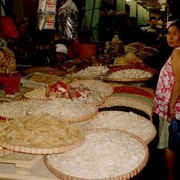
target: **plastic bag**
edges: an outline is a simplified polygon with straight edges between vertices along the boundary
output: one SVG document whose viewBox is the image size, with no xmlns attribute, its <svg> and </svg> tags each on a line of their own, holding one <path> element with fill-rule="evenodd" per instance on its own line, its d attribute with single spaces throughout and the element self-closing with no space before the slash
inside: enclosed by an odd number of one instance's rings
<svg viewBox="0 0 180 180">
<path fill-rule="evenodd" d="M 56 0 L 39 0 L 38 7 L 38 12 L 43 12 L 47 13 L 48 12 L 52 13 L 56 13 Z"/>
<path fill-rule="evenodd" d="M 38 29 L 41 30 L 46 29 L 50 29 L 54 30 L 55 28 L 55 14 L 45 13 L 39 13 L 38 16 Z"/>
<path fill-rule="evenodd" d="M 176 151 L 174 152 L 180 151 L 180 120 L 178 120 L 174 118 L 174 120 L 173 118 L 169 126 L 169 145 L 168 143 L 169 149 L 172 151 Z"/>
<path fill-rule="evenodd" d="M 59 8 L 58 13 L 58 32 L 61 38 L 63 39 L 70 40 L 74 40 L 76 36 L 77 38 L 78 21 L 78 11 L 76 6 L 74 2 L 70 0 L 67 0 L 65 4 Z"/>
<path fill-rule="evenodd" d="M 50 30 L 55 30 L 55 25 L 56 9 L 56 5 L 57 1 L 55 0 L 39 0 L 38 9 L 37 22 L 37 26 L 39 30 L 47 29 Z"/>
</svg>

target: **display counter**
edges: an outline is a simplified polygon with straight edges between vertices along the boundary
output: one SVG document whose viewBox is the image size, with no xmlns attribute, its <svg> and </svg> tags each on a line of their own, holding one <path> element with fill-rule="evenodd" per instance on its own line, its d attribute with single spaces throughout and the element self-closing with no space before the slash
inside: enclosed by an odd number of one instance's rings
<svg viewBox="0 0 180 180">
<path fill-rule="evenodd" d="M 6 150 L 0 150 L 0 179 L 3 180 L 38 180 L 54 180 L 58 179 L 46 166 L 43 160 L 43 155 L 36 155 L 21 153 L 14 152 Z M 149 109 L 148 113 L 151 117 L 152 104 L 153 98 L 153 92 L 150 88 L 141 87 L 142 82 L 138 82 L 135 86 L 123 83 L 118 81 L 118 82 L 111 81 L 109 82 L 105 82 L 112 87 L 113 87 L 113 93 L 112 97 L 118 97 L 116 98 L 124 97 L 124 98 L 129 97 L 130 98 L 131 96 L 133 103 L 136 103 L 135 99 L 137 98 L 140 105 L 139 108 L 143 103 L 144 105 L 144 101 L 148 101 L 147 106 Z M 23 96 L 24 93 L 30 90 L 29 88 L 25 87 L 21 84 L 19 84 L 20 91 L 14 95 L 10 96 L 6 95 L 4 91 L 5 90 L 0 90 L 0 101 L 11 101 L 15 100 L 20 99 L 26 95 Z M 139 100 L 140 96 L 144 100 L 142 101 Z M 136 176 L 130 179 L 135 179 L 138 177 Z M 146 108 L 145 110 L 140 108 L 141 111 L 146 111 Z M 155 134 L 153 134 L 153 138 L 151 138 L 151 140 L 154 138 Z M 135 108 L 132 105 L 131 103 L 131 107 L 131 108 Z M 137 105 L 134 104 L 134 105 L 136 109 Z M 114 104 L 117 105 L 121 105 L 123 104 Z M 123 100 L 123 102 L 124 107 L 125 105 Z M 97 85 L 96 87 L 96 92 L 97 90 Z M 120 99 L 122 101 L 123 98 Z M 9 114 L 9 109 L 8 112 Z"/>
</svg>

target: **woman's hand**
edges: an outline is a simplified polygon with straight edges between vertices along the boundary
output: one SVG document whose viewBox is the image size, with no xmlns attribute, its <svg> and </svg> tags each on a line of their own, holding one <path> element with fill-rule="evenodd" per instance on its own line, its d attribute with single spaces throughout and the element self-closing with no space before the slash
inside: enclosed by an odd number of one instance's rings
<svg viewBox="0 0 180 180">
<path fill-rule="evenodd" d="M 170 108 L 169 106 L 167 116 L 168 117 L 167 120 L 168 122 L 172 122 L 170 121 L 175 117 L 174 108 Z"/>
</svg>

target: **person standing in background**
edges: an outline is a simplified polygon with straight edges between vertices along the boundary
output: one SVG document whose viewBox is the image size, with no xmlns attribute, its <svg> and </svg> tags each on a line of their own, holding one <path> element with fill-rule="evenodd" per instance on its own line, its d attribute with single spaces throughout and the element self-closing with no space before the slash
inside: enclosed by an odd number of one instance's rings
<svg viewBox="0 0 180 180">
<path fill-rule="evenodd" d="M 168 148 L 168 141 L 169 133 L 168 128 L 171 121 L 171 120 L 175 117 L 180 120 L 180 21 L 176 20 L 169 25 L 166 39 L 169 47 L 170 47 L 174 49 L 172 53 L 164 65 L 161 69 L 157 85 L 155 92 L 154 107 L 154 113 L 158 115 L 159 117 L 159 136 L 158 149 L 164 149 L 165 160 L 167 169 L 167 180 L 173 180 L 174 176 L 174 168 L 176 157 L 176 153 Z"/>
</svg>

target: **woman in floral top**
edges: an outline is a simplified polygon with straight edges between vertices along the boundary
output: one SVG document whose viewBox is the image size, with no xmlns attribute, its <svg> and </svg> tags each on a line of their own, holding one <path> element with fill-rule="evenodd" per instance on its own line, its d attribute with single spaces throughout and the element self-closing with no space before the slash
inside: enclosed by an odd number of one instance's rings
<svg viewBox="0 0 180 180">
<path fill-rule="evenodd" d="M 176 20 L 177 21 L 172 22 L 168 28 L 167 39 L 166 37 L 168 45 L 174 49 L 171 55 L 167 61 L 161 69 L 157 85 L 155 93 L 155 102 L 154 111 L 159 117 L 159 139 L 158 148 L 160 149 L 164 149 L 165 151 L 165 157 L 167 168 L 167 172 L 168 180 L 173 180 L 173 170 L 175 162 L 176 157 L 176 153 L 172 151 L 169 150 L 168 145 L 168 138 L 169 134 L 168 129 L 170 123 L 173 117 L 174 118 L 175 117 L 180 120 L 180 21 Z"/>
</svg>

